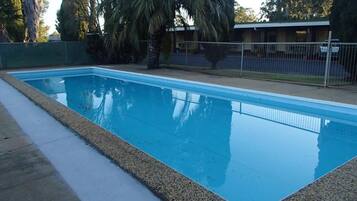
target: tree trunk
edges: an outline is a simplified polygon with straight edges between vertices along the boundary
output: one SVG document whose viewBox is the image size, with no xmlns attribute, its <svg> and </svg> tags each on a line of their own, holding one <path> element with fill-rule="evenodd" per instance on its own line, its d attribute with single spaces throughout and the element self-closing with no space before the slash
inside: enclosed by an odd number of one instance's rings
<svg viewBox="0 0 357 201">
<path fill-rule="evenodd" d="M 90 0 L 90 8 L 89 25 L 89 32 L 92 33 L 97 33 L 98 31 L 97 15 L 96 8 L 96 0 Z"/>
<path fill-rule="evenodd" d="M 40 14 L 42 7 L 42 0 L 24 0 L 23 3 L 23 9 L 26 21 L 27 35 L 27 40 L 30 42 L 36 42 L 36 41 L 38 37 L 39 28 L 40 18 Z"/>
<path fill-rule="evenodd" d="M 160 54 L 162 38 L 164 33 L 164 29 L 161 29 L 153 33 L 149 33 L 148 42 L 148 63 L 147 65 L 148 69 L 155 69 L 159 68 L 160 60 Z"/>
<path fill-rule="evenodd" d="M 8 35 L 5 25 L 1 24 L 0 25 L 0 43 L 6 43 L 11 42 L 11 40 Z"/>
</svg>

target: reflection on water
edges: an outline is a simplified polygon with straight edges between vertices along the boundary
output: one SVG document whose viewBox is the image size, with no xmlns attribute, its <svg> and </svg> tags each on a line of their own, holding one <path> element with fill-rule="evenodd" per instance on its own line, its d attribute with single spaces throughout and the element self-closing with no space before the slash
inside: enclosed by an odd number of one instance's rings
<svg viewBox="0 0 357 201">
<path fill-rule="evenodd" d="M 321 132 L 318 138 L 318 144 L 319 150 L 318 159 L 319 163 L 315 170 L 315 179 L 319 178 L 332 169 L 336 168 L 337 165 L 341 165 L 342 163 L 351 159 L 356 156 L 357 146 L 357 125 L 352 125 L 344 124 L 340 122 L 325 120 L 323 120 L 323 124 L 321 126 Z"/>
<path fill-rule="evenodd" d="M 334 121 L 312 114 L 305 114 L 280 108 L 275 108 L 264 104 L 258 105 L 247 102 L 225 100 L 178 90 L 156 87 L 95 76 L 84 76 L 80 77 L 54 78 L 27 82 L 74 110 L 159 160 L 215 192 L 230 200 L 277 200 L 286 196 L 318 178 L 350 159 L 357 154 L 357 125 L 335 120 Z"/>
</svg>

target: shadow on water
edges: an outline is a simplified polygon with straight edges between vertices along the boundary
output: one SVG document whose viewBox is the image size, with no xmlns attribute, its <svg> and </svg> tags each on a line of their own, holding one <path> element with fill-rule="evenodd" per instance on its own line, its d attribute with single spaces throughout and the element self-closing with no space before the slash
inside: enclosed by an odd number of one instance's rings
<svg viewBox="0 0 357 201">
<path fill-rule="evenodd" d="M 325 120 L 321 119 L 321 131 L 318 137 L 318 146 L 319 150 L 318 157 L 318 164 L 315 170 L 315 179 L 317 179 L 324 175 L 328 172 L 339 166 L 357 155 L 357 151 L 356 147 L 357 141 L 357 125 L 346 125 L 346 124 L 334 121 Z"/>
</svg>

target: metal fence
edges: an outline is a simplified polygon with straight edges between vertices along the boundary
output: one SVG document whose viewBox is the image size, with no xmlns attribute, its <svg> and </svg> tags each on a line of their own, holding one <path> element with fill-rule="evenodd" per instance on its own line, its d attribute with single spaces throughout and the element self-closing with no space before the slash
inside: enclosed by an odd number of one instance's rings
<svg viewBox="0 0 357 201">
<path fill-rule="evenodd" d="M 232 76 L 285 81 L 326 86 L 351 84 L 356 81 L 357 67 L 357 44 L 353 43 L 313 42 L 305 43 L 235 43 L 186 41 L 177 44 L 170 56 L 162 60 L 163 65 L 178 68 L 182 68 L 194 71 L 198 71 L 218 75 Z"/>
<path fill-rule="evenodd" d="M 46 66 L 69 65 L 75 65 L 90 64 L 94 63 L 94 59 L 87 52 L 87 46 L 85 42 L 51 42 L 49 43 L 0 43 L 0 69 L 9 69 L 20 68 L 33 67 Z"/>
<path fill-rule="evenodd" d="M 307 43 L 227 43 L 188 41 L 177 43 L 175 47 L 162 54 L 161 65 L 177 68 L 217 75 L 284 81 L 325 86 L 344 85 L 348 85 L 357 82 L 357 43 L 337 43 L 331 42 Z M 95 60 L 91 55 L 87 53 L 87 45 L 83 42 L 55 42 L 53 43 L 0 43 L 0 69 L 5 69 L 31 67 L 65 65 L 71 65 L 94 64 Z M 145 59 L 142 64 L 146 63 Z"/>
</svg>

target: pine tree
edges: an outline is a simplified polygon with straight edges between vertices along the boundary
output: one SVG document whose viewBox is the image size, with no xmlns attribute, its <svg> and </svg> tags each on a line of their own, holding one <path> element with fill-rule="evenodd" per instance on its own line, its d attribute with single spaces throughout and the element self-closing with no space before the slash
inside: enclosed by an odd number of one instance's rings
<svg viewBox="0 0 357 201">
<path fill-rule="evenodd" d="M 88 8 L 88 0 L 63 0 L 60 9 L 57 14 L 57 21 L 58 21 L 56 26 L 57 30 L 61 35 L 61 39 L 64 41 L 76 41 L 84 39 L 88 30 L 89 19 Z"/>
<path fill-rule="evenodd" d="M 357 42 L 357 37 L 356 39 L 357 31 L 357 1 L 355 0 L 336 0 L 333 4 L 332 11 L 330 19 L 331 21 L 331 25 L 333 32 L 335 36 L 336 37 L 345 42 Z"/>
<path fill-rule="evenodd" d="M 330 18 L 332 30 L 335 38 L 337 38 L 344 42 L 357 42 L 357 37 L 356 39 L 357 31 L 357 0 L 335 0 L 333 4 L 332 11 Z M 338 60 L 350 74 L 351 80 L 357 82 L 357 60 L 354 58 L 357 58 L 357 53 L 354 49 L 347 46 L 342 46 L 340 49 L 340 55 L 348 55 L 346 58 Z"/>
<path fill-rule="evenodd" d="M 7 33 L 9 37 L 12 41 L 18 42 L 22 42 L 24 40 L 25 34 L 25 27 L 22 12 L 22 4 L 21 0 L 0 0 L 0 24 Z"/>
</svg>

